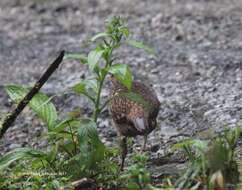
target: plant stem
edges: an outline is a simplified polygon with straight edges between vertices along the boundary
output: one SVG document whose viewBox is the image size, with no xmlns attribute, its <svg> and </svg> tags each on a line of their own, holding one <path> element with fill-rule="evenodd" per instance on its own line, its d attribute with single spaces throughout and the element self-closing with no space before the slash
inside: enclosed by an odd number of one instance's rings
<svg viewBox="0 0 242 190">
<path fill-rule="evenodd" d="M 106 75 L 102 76 L 99 84 L 97 96 L 95 103 L 95 109 L 93 119 L 94 117 L 94 122 L 97 122 L 98 115 L 100 112 L 99 106 L 100 102 L 100 99 L 102 88 L 104 81 Z"/>
<path fill-rule="evenodd" d="M 104 81 L 106 77 L 107 73 L 105 71 L 105 73 L 100 75 L 100 84 L 99 82 L 97 97 L 95 103 L 95 109 L 93 119 L 94 117 L 94 122 L 97 122 L 97 119 L 99 114 L 103 108 L 102 106 L 100 109 L 99 105 L 100 107 L 100 101 L 101 93 L 103 86 Z M 111 66 L 111 62 L 110 60 L 113 49 L 112 47 L 109 53 L 109 54 L 105 60 L 106 61 L 105 70 L 110 66 Z"/>
<path fill-rule="evenodd" d="M 75 152 L 73 153 L 77 154 L 77 148 L 74 138 L 73 132 L 70 124 L 69 123 L 68 121 L 68 125 L 70 130 L 71 136 L 74 146 L 74 150 Z"/>
</svg>

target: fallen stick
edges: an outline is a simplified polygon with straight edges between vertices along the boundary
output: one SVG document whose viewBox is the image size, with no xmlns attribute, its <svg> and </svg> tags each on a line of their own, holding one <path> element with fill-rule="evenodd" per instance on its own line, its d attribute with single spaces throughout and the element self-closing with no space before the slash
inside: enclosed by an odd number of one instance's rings
<svg viewBox="0 0 242 190">
<path fill-rule="evenodd" d="M 59 55 L 55 60 L 49 67 L 41 77 L 35 84 L 34 86 L 23 99 L 19 102 L 17 106 L 12 112 L 8 113 L 6 117 L 5 117 L 1 126 L 0 127 L 0 139 L 2 138 L 5 133 L 10 127 L 16 119 L 17 117 L 23 110 L 33 97 L 38 93 L 40 89 L 45 83 L 53 73 L 59 66 L 63 59 L 65 52 L 63 51 L 61 51 Z"/>
</svg>

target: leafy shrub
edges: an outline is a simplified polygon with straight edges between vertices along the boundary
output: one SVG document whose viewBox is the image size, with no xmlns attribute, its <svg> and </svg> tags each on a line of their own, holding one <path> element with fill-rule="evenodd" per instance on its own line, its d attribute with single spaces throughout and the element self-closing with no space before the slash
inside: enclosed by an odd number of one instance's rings
<svg viewBox="0 0 242 190">
<path fill-rule="evenodd" d="M 195 140 L 186 140 L 173 146 L 176 149 L 182 148 L 185 152 L 189 161 L 187 169 L 182 177 L 176 182 L 177 189 L 191 188 L 194 189 L 201 189 L 202 186 L 207 189 L 212 190 L 216 189 L 215 185 L 220 185 L 220 189 L 226 189 L 226 186 L 235 189 L 239 182 L 239 174 L 238 164 L 236 160 L 236 145 L 242 131 L 240 127 L 234 129 L 226 130 L 221 134 L 217 137 L 209 142 L 207 141 Z"/>
<path fill-rule="evenodd" d="M 113 17 L 107 24 L 106 31 L 96 35 L 90 40 L 96 46 L 86 55 L 78 53 L 69 53 L 65 55 L 65 59 L 77 59 L 83 64 L 87 66 L 92 75 L 90 78 L 81 81 L 72 87 L 73 91 L 88 98 L 93 105 L 93 116 L 84 118 L 70 114 L 66 119 L 60 120 L 56 109 L 50 98 L 41 92 L 34 96 L 34 98 L 30 101 L 29 106 L 46 125 L 48 129 L 46 136 L 49 143 L 46 151 L 31 149 L 33 148 L 18 148 L 6 154 L 0 158 L 0 170 L 2 171 L 0 175 L 0 188 L 9 189 L 56 189 L 68 182 L 85 177 L 96 178 L 97 182 L 109 180 L 109 184 L 103 184 L 107 186 L 111 183 L 115 184 L 119 172 L 117 163 L 111 158 L 117 155 L 117 151 L 105 147 L 97 132 L 97 119 L 107 104 L 109 100 L 105 102 L 101 101 L 101 94 L 107 74 L 112 74 L 124 85 L 128 88 L 131 88 L 132 82 L 132 75 L 129 67 L 125 64 L 116 63 L 117 57 L 113 57 L 113 52 L 121 46 L 125 44 L 144 49 L 149 53 L 153 53 L 152 49 L 142 43 L 130 39 L 130 33 L 128 28 L 120 17 Z M 17 103 L 25 96 L 29 89 L 18 85 L 6 85 L 5 88 L 10 98 Z M 37 172 L 37 175 L 25 174 L 29 172 Z M 40 175 L 45 172 L 48 175 Z"/>
</svg>

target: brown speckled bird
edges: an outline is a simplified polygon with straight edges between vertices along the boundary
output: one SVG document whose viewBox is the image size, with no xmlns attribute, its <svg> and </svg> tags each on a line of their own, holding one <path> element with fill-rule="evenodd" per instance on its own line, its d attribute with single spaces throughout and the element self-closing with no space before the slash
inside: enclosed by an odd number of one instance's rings
<svg viewBox="0 0 242 190">
<path fill-rule="evenodd" d="M 155 92 L 152 88 L 147 86 L 142 83 L 137 81 L 133 81 L 131 90 L 129 90 L 119 82 L 114 78 L 116 77 L 111 76 L 111 81 L 112 85 L 110 94 L 111 98 L 109 105 L 109 109 L 111 113 L 114 123 L 121 141 L 120 140 L 121 152 L 121 169 L 123 169 L 124 163 L 125 158 L 127 154 L 127 137 L 133 137 L 139 135 L 144 136 L 143 150 L 145 150 L 147 138 L 147 135 L 155 128 L 157 124 L 156 120 L 159 110 L 160 103 Z"/>
</svg>

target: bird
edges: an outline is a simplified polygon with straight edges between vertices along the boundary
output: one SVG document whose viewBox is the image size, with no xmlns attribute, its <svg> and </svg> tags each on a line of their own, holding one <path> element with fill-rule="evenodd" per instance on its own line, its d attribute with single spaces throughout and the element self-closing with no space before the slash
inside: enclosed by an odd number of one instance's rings
<svg viewBox="0 0 242 190">
<path fill-rule="evenodd" d="M 157 117 L 159 110 L 160 102 L 155 92 L 151 87 L 146 85 L 139 81 L 133 80 L 131 88 L 129 89 L 125 86 L 117 79 L 113 75 L 110 77 L 111 85 L 110 92 L 109 111 L 111 116 L 115 127 L 117 129 L 117 133 L 119 137 L 121 152 L 121 170 L 123 170 L 124 162 L 128 152 L 127 145 L 127 137 L 134 137 L 139 135 L 144 137 L 144 141 L 142 150 L 143 152 L 146 148 L 147 137 L 149 133 L 155 129 L 157 125 Z"/>
</svg>

